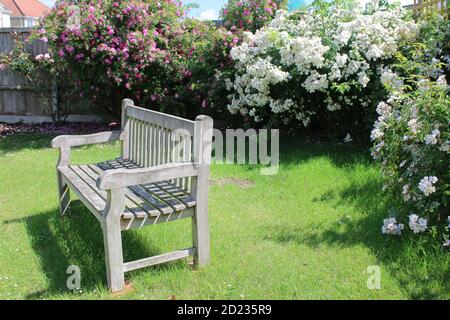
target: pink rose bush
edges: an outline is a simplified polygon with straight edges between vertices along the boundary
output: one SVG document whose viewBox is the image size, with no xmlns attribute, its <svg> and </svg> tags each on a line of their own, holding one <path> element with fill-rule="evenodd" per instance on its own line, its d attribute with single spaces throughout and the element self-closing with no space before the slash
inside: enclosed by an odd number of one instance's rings
<svg viewBox="0 0 450 320">
<path fill-rule="evenodd" d="M 184 115 L 194 114 L 196 107 L 201 108 L 207 95 L 205 86 L 197 84 L 195 70 L 203 75 L 208 72 L 200 69 L 205 66 L 206 60 L 211 63 L 208 67 L 216 66 L 218 62 L 226 60 L 227 50 L 223 45 L 230 36 L 209 24 L 186 18 L 186 10 L 181 1 L 167 0 L 156 2 L 95 0 L 77 1 L 76 6 L 70 1 L 63 0 L 58 2 L 47 17 L 41 20 L 32 38 L 50 43 L 49 54 L 60 72 L 67 74 L 69 78 L 74 79 L 74 85 L 79 91 L 80 96 L 87 97 L 108 112 L 118 117 L 120 113 L 120 100 L 125 97 L 133 98 L 138 104 L 163 109 L 175 106 L 176 110 L 170 110 Z"/>
<path fill-rule="evenodd" d="M 237 0 L 229 0 L 221 12 L 221 17 L 224 21 L 225 26 L 229 29 L 241 29 L 245 31 L 249 31 L 254 32 L 272 21 L 276 14 L 276 11 L 280 9 L 286 9 L 287 5 L 287 0 L 253 0 L 249 1 Z"/>
</svg>

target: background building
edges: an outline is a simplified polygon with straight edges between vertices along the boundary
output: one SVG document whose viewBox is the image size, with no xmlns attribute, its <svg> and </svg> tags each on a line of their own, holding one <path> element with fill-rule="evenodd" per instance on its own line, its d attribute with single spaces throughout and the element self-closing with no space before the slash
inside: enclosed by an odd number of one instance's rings
<svg viewBox="0 0 450 320">
<path fill-rule="evenodd" d="M 51 10 L 46 5 L 37 0 L 0 0 L 0 4 L 1 20 L 2 20 L 1 27 L 30 27 L 34 26 L 37 22 L 39 18 L 47 14 Z M 5 8 L 3 12 L 1 8 Z"/>
<path fill-rule="evenodd" d="M 0 28 L 8 28 L 11 26 L 10 21 L 11 13 L 13 13 L 2 4 L 0 2 Z"/>
</svg>

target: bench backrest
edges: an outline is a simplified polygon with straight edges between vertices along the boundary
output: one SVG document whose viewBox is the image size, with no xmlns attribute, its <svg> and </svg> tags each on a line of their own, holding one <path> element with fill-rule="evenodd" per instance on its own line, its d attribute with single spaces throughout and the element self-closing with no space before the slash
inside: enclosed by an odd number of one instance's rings
<svg viewBox="0 0 450 320">
<path fill-rule="evenodd" d="M 209 138 L 204 136 L 204 132 L 206 128 L 204 123 L 207 117 L 201 116 L 195 121 L 193 121 L 135 106 L 132 100 L 127 99 L 122 102 L 122 128 L 125 134 L 123 136 L 122 157 L 129 159 L 138 164 L 145 167 L 150 167 L 170 163 L 198 162 L 199 158 L 203 152 L 202 147 Z M 186 190 L 190 190 L 190 179 L 179 179 L 176 184 Z M 210 159 L 201 159 L 209 163 Z M 210 124 L 212 130 L 212 121 L 206 124 Z"/>
</svg>

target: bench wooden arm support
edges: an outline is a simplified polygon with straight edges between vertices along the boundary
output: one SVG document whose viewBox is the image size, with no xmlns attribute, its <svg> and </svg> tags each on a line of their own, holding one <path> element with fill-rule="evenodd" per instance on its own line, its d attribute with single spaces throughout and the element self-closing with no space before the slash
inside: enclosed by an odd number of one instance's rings
<svg viewBox="0 0 450 320">
<path fill-rule="evenodd" d="M 70 164 L 71 152 L 71 148 L 86 145 L 97 144 L 102 143 L 113 142 L 121 139 L 122 131 L 108 131 L 94 134 L 86 135 L 67 135 L 59 136 L 53 139 L 51 144 L 52 148 L 60 148 L 60 156 L 59 161 L 57 166 L 66 166 Z"/>
<path fill-rule="evenodd" d="M 198 176 L 199 172 L 199 166 L 194 163 L 172 163 L 158 166 L 135 169 L 117 169 L 104 172 L 97 180 L 97 187 L 102 190 L 106 190 L 119 189 L 137 185 L 154 183 L 162 181 L 172 180 L 180 178 L 193 177 Z"/>
</svg>

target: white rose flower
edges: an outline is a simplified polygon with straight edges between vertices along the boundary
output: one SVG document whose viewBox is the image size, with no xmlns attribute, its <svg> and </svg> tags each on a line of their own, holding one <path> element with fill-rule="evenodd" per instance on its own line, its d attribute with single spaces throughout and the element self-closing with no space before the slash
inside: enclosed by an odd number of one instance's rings
<svg viewBox="0 0 450 320">
<path fill-rule="evenodd" d="M 440 131 L 438 129 L 434 129 L 431 134 L 427 135 L 425 138 L 425 143 L 428 145 L 436 145 L 438 141 L 438 139 L 440 135 Z"/>
<path fill-rule="evenodd" d="M 424 177 L 419 183 L 419 190 L 422 191 L 425 196 L 427 196 L 427 197 L 437 191 L 434 185 L 436 182 L 437 184 L 438 178 L 433 176 L 431 177 Z"/>
<path fill-rule="evenodd" d="M 425 232 L 426 231 L 428 226 L 427 225 L 428 221 L 426 219 L 422 218 L 421 219 L 418 215 L 412 214 L 409 217 L 409 226 L 412 231 L 416 234 Z"/>
<path fill-rule="evenodd" d="M 388 218 L 383 221 L 382 232 L 383 234 L 396 235 L 401 235 L 401 231 L 404 229 L 404 225 L 402 224 L 398 224 L 395 218 Z"/>
</svg>

